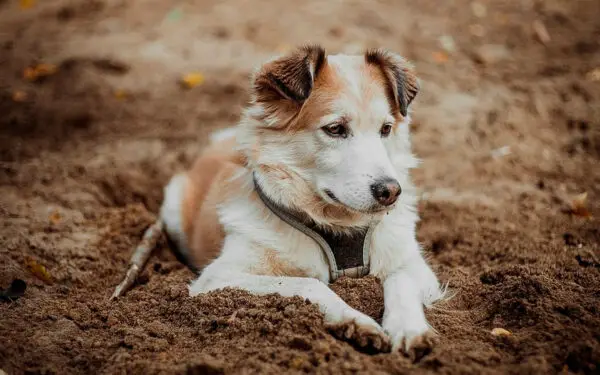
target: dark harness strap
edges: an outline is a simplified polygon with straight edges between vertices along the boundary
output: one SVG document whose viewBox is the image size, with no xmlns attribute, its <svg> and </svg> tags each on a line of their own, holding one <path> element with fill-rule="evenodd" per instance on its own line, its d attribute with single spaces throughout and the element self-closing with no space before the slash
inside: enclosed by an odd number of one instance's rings
<svg viewBox="0 0 600 375">
<path fill-rule="evenodd" d="M 319 246 L 328 260 L 330 271 L 330 281 L 334 281 L 341 276 L 347 276 L 356 278 L 364 276 L 369 273 L 370 264 L 369 254 L 372 234 L 377 223 L 373 223 L 369 227 L 357 229 L 351 233 L 335 233 L 324 230 L 311 220 L 301 220 L 299 215 L 288 209 L 279 205 L 267 197 L 255 178 L 254 179 L 255 189 L 263 202 L 269 209 L 281 219 L 296 229 L 313 239 Z"/>
</svg>

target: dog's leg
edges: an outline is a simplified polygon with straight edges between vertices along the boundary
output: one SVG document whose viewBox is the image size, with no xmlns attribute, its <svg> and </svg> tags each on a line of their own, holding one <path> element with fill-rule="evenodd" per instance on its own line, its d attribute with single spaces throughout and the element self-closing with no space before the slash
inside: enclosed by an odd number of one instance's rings
<svg viewBox="0 0 600 375">
<path fill-rule="evenodd" d="M 366 315 L 350 307 L 324 283 L 314 278 L 264 276 L 243 273 L 236 273 L 228 272 L 226 266 L 219 265 L 219 260 L 206 268 L 198 279 L 190 285 L 190 295 L 194 296 L 199 294 L 226 287 L 237 287 L 258 295 L 277 293 L 285 297 L 300 296 L 317 304 L 324 315 L 325 322 L 329 330 L 341 339 L 350 341 L 366 349 L 374 349 L 380 351 L 390 351 L 389 339 L 378 323 Z"/>
<path fill-rule="evenodd" d="M 428 305 L 439 299 L 442 295 L 437 278 L 420 254 L 417 254 L 403 266 L 390 273 L 384 280 L 384 301 L 385 307 L 382 327 L 391 336 L 393 350 L 402 350 L 416 360 L 429 352 L 433 343 L 434 334 L 425 317 L 423 305 Z"/>
</svg>

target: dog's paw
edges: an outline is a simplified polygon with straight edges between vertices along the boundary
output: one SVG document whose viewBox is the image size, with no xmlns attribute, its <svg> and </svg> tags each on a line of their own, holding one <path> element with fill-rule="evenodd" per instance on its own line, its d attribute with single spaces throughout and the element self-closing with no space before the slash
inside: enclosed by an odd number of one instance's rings
<svg viewBox="0 0 600 375">
<path fill-rule="evenodd" d="M 391 341 L 379 324 L 372 319 L 366 316 L 357 316 L 338 323 L 333 323 L 327 324 L 327 327 L 333 335 L 340 339 L 350 342 L 365 351 L 370 352 L 389 352 L 391 349 Z"/>
<path fill-rule="evenodd" d="M 424 357 L 431 353 L 437 342 L 437 336 L 431 329 L 421 330 L 412 330 L 408 329 L 397 332 L 391 336 L 392 347 L 392 351 L 395 352 L 399 351 L 403 354 L 408 357 L 414 362 L 418 362 Z"/>
</svg>

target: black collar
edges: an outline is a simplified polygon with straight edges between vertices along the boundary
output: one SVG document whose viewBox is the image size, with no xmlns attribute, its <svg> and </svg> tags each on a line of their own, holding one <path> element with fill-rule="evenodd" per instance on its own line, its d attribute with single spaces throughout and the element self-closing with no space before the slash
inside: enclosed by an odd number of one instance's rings
<svg viewBox="0 0 600 375">
<path fill-rule="evenodd" d="M 372 233 L 378 222 L 373 223 L 367 227 L 357 229 L 350 233 L 337 233 L 327 230 L 316 224 L 313 220 L 306 218 L 302 213 L 291 210 L 276 203 L 266 195 L 253 174 L 255 189 L 264 204 L 281 219 L 296 229 L 313 239 L 321 248 L 328 260 L 330 271 L 330 281 L 335 281 L 339 276 L 362 277 L 369 273 L 370 260 L 369 258 Z"/>
</svg>

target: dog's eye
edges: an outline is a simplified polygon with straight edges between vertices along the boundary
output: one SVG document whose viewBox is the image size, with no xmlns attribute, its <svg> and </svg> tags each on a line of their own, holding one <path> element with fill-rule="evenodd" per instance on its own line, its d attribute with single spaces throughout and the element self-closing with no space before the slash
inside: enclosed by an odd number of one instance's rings
<svg viewBox="0 0 600 375">
<path fill-rule="evenodd" d="M 343 138 L 347 137 L 348 133 L 348 129 L 346 125 L 337 123 L 335 124 L 327 125 L 322 128 L 327 134 L 333 137 L 343 137 Z"/>
<path fill-rule="evenodd" d="M 387 123 L 383 125 L 380 130 L 380 133 L 382 137 L 386 137 L 389 136 L 392 130 L 392 125 Z"/>
</svg>

